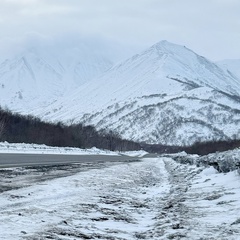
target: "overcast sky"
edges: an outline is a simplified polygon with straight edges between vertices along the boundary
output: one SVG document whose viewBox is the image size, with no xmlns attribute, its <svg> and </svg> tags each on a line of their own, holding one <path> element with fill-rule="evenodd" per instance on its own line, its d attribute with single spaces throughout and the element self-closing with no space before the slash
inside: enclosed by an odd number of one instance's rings
<svg viewBox="0 0 240 240">
<path fill-rule="evenodd" d="M 161 40 L 166 40 L 183 45 L 212 60 L 216 60 L 236 58 L 240 59 L 240 0 L 0 0 L 0 51 L 9 50 L 9 45 L 15 48 L 35 42 L 54 43 L 58 38 L 66 39 L 66 42 L 74 44 L 81 38 L 106 40 L 127 47 L 131 50 L 142 50 Z"/>
</svg>

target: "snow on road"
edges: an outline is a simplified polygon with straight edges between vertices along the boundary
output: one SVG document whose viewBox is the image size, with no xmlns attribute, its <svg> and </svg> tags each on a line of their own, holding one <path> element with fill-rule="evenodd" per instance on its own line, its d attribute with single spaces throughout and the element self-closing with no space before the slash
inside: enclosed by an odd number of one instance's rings
<svg viewBox="0 0 240 240">
<path fill-rule="evenodd" d="M 240 208 L 240 177 L 236 172 L 224 173 L 218 173 L 212 168 L 199 168 L 189 165 L 184 165 L 177 163 L 170 158 L 146 158 L 140 161 L 134 161 L 126 163 L 118 163 L 80 164 L 56 168 L 42 167 L 2 169 L 0 173 L 0 181 L 9 187 L 13 184 L 13 189 L 0 187 L 0 240 L 23 239 L 62 239 L 66 240 L 75 239 L 197 239 L 240 239 L 240 232 L 239 228 L 240 220 L 239 214 Z"/>
</svg>

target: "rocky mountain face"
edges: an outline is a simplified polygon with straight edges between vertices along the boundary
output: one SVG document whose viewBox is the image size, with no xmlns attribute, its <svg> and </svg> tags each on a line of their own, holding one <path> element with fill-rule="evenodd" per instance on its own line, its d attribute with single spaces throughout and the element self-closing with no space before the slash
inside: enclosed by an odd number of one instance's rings
<svg viewBox="0 0 240 240">
<path fill-rule="evenodd" d="M 42 70 L 41 74 L 43 81 L 36 81 L 36 70 L 23 60 L 16 70 L 11 70 L 8 63 L 3 63 L 0 69 L 0 81 L 4 86 L 1 91 L 10 88 L 5 84 L 13 81 L 9 78 L 17 79 L 16 75 L 20 73 L 22 81 L 29 81 L 29 89 L 33 89 L 37 83 L 41 85 L 34 91 L 29 91 L 30 99 L 37 99 L 38 105 L 33 102 L 31 108 L 18 107 L 18 103 L 13 109 L 38 116 L 48 121 L 62 121 L 68 124 L 82 122 L 86 125 L 94 125 L 97 129 L 114 131 L 124 138 L 154 144 L 158 143 L 172 145 L 188 145 L 198 141 L 240 138 L 240 81 L 237 75 L 229 70 L 202 57 L 185 47 L 170 43 L 162 40 L 145 51 L 109 68 L 111 66 L 108 61 L 97 60 L 92 69 L 101 69 L 90 77 L 81 82 L 83 71 L 75 66 L 75 71 L 69 71 L 77 75 L 72 75 L 65 79 L 64 75 L 65 67 L 60 65 L 50 65 L 46 63 L 42 64 L 40 60 L 34 62 L 41 63 L 41 67 L 37 67 L 38 71 Z M 24 98 L 20 83 L 13 92 L 21 91 L 14 95 L 8 94 L 13 103 L 22 101 Z M 48 96 L 41 99 L 42 94 L 48 93 L 49 89 L 53 89 Z M 4 75 L 2 70 L 6 64 L 9 71 Z M 4 98 L 6 106 L 12 106 L 9 100 Z M 38 107 L 45 102 L 44 107 Z M 91 71 L 89 67 L 85 72 Z M 75 84 L 78 80 L 82 83 Z M 44 83 L 44 88 L 40 83 Z M 70 90 L 65 92 L 65 88 Z"/>
</svg>

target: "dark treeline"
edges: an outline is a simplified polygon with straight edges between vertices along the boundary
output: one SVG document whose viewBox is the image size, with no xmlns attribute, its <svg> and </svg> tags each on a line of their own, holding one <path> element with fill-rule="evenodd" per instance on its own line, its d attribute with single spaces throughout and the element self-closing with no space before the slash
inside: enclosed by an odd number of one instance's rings
<svg viewBox="0 0 240 240">
<path fill-rule="evenodd" d="M 221 152 L 234 149 L 240 147 L 240 140 L 228 140 L 224 141 L 217 141 L 201 142 L 197 142 L 193 144 L 193 145 L 189 147 L 185 147 L 184 151 L 190 154 L 194 154 L 205 155 L 211 153 L 217 152 Z"/>
<path fill-rule="evenodd" d="M 157 144 L 156 145 L 152 145 L 141 143 L 141 144 L 126 140 L 121 139 L 118 135 L 110 131 L 108 132 L 97 132 L 93 126 L 84 126 L 81 124 L 67 126 L 61 123 L 55 124 L 44 122 L 37 118 L 32 116 L 23 116 L 18 114 L 14 114 L 9 111 L 5 111 L 0 108 L 0 141 L 6 141 L 14 143 L 22 143 L 20 142 L 28 143 L 45 144 L 50 146 L 90 148 L 94 146 L 102 149 L 117 150 L 122 151 L 143 149 L 149 152 L 162 154 L 163 153 L 174 153 L 184 151 L 190 154 L 194 154 L 205 155 L 211 153 L 229 150 L 240 147 L 240 140 L 219 141 L 201 142 L 197 142 L 190 146 L 169 146 Z"/>
<path fill-rule="evenodd" d="M 225 141 L 215 141 L 201 142 L 197 142 L 190 146 L 172 146 L 160 145 L 158 144 L 154 145 L 142 144 L 142 148 L 149 152 L 152 152 L 161 154 L 166 153 L 175 153 L 179 152 L 184 151 L 187 153 L 191 154 L 206 155 L 210 153 L 219 152 L 235 149 L 235 148 L 240 147 L 240 140 L 227 140 Z"/>
<path fill-rule="evenodd" d="M 0 109 L 0 141 L 7 141 L 11 143 L 28 143 L 45 144 L 50 146 L 71 147 L 90 148 L 94 146 L 98 148 L 104 149 L 125 151 L 128 150 L 140 150 L 140 144 L 130 141 L 121 139 L 118 135 L 111 132 L 97 132 L 94 127 L 90 126 L 84 126 L 81 124 L 66 126 L 61 123 L 53 124 L 44 122 L 39 119 L 32 116 L 24 116 Z"/>
<path fill-rule="evenodd" d="M 149 144 L 141 143 L 142 148 L 146 151 L 152 153 L 164 154 L 165 153 L 176 153 L 184 150 L 182 149 L 184 148 L 177 146 L 170 146 L 158 144 Z"/>
</svg>

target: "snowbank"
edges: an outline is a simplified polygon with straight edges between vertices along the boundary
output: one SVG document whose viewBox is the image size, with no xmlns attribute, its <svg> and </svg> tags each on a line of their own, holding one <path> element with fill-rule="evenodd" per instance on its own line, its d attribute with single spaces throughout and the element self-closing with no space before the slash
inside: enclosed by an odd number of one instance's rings
<svg viewBox="0 0 240 240">
<path fill-rule="evenodd" d="M 195 155 L 181 153 L 171 154 L 164 155 L 164 156 L 168 156 L 170 157 L 179 163 L 186 164 L 194 164 L 198 166 L 212 166 L 220 172 L 228 172 L 236 170 L 239 170 L 240 166 L 240 148 L 237 148 L 237 149 L 221 152 L 212 153 L 207 155 L 201 156 L 194 154 Z"/>
<path fill-rule="evenodd" d="M 77 155 L 124 155 L 136 157 L 141 157 L 148 153 L 142 150 L 140 151 L 116 152 L 111 151 L 107 150 L 102 150 L 95 147 L 94 147 L 90 149 L 85 149 L 69 147 L 55 147 L 49 146 L 42 144 L 41 145 L 37 144 L 16 143 L 0 142 L 0 153 L 19 153 L 40 154 L 56 154 Z"/>
</svg>

